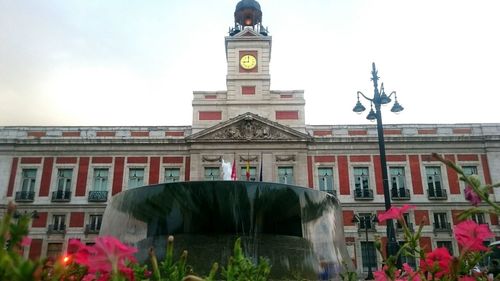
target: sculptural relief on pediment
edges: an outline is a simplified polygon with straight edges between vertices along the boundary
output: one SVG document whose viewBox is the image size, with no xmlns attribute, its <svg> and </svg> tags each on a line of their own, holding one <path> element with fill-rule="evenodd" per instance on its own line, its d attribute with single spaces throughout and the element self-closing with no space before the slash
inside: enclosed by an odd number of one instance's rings
<svg viewBox="0 0 500 281">
<path fill-rule="evenodd" d="M 239 122 L 229 125 L 214 132 L 204 137 L 205 138 L 215 139 L 244 140 L 285 140 L 283 139 L 297 138 L 276 128 L 264 123 L 251 119 L 249 120 L 243 120 Z"/>
</svg>

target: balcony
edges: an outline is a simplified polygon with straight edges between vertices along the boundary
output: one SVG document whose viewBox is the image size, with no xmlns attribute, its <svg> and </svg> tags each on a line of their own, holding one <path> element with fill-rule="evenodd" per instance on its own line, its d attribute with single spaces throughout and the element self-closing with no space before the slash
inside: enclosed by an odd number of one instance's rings
<svg viewBox="0 0 500 281">
<path fill-rule="evenodd" d="M 20 192 L 16 192 L 15 199 L 16 202 L 33 202 L 34 200 L 35 192 L 33 191 L 18 191 Z"/>
<path fill-rule="evenodd" d="M 445 189 L 444 189 L 438 188 L 440 189 L 429 189 L 427 190 L 428 194 L 428 199 L 431 200 L 447 200 L 447 193 Z"/>
<path fill-rule="evenodd" d="M 47 234 L 63 234 L 63 236 L 66 232 L 66 227 L 63 223 L 63 225 L 54 225 L 52 224 L 48 226 Z"/>
<path fill-rule="evenodd" d="M 391 191 L 391 198 L 394 200 L 410 200 L 410 193 L 409 189 L 403 188 L 392 188 Z"/>
<path fill-rule="evenodd" d="M 87 224 L 85 227 L 85 232 L 84 230 L 85 235 L 92 234 L 99 234 L 100 229 L 101 228 L 94 224 Z"/>
<path fill-rule="evenodd" d="M 106 202 L 107 200 L 108 195 L 108 191 L 89 191 L 88 200 L 88 202 Z"/>
<path fill-rule="evenodd" d="M 434 226 L 434 234 L 441 233 L 449 233 L 451 236 L 452 231 L 451 226 L 451 224 L 446 222 L 444 223 L 436 223 L 435 221 Z"/>
<path fill-rule="evenodd" d="M 354 198 L 357 200 L 373 200 L 373 190 L 369 189 L 355 189 L 354 192 Z"/>
<path fill-rule="evenodd" d="M 402 233 L 404 232 L 403 227 L 399 222 L 396 222 L 396 232 L 398 233 Z M 407 226 L 410 232 L 414 232 L 414 227 L 413 223 L 407 223 Z"/>
<path fill-rule="evenodd" d="M 53 192 L 52 193 L 52 197 L 51 201 L 54 202 L 69 202 L 71 198 L 71 192 L 69 191 L 55 191 Z"/>
<path fill-rule="evenodd" d="M 370 226 L 369 224 L 367 228 L 363 225 L 358 226 L 358 232 L 361 233 L 365 233 L 366 231 L 371 232 L 376 232 L 376 229 L 374 224 L 371 224 Z"/>
</svg>

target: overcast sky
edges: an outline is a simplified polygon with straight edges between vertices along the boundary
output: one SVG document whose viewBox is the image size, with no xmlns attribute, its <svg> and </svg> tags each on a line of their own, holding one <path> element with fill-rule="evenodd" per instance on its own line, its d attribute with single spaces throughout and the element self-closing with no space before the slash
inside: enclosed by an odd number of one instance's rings
<svg viewBox="0 0 500 281">
<path fill-rule="evenodd" d="M 192 125 L 192 90 L 225 90 L 226 67 L 224 37 L 234 21 L 233 12 L 238 0 L 150 0 L 146 1 L 102 0 L 0 0 L 0 125 Z M 365 117 L 352 112 L 358 90 L 372 96 L 371 63 L 375 62 L 387 92 L 397 91 L 399 101 L 406 110 L 395 116 L 386 108 L 383 115 L 384 123 L 480 123 L 500 122 L 500 0 L 376 0 L 261 0 L 264 26 L 268 26 L 272 37 L 271 88 L 275 90 L 305 89 L 307 124 L 369 124 Z"/>
</svg>

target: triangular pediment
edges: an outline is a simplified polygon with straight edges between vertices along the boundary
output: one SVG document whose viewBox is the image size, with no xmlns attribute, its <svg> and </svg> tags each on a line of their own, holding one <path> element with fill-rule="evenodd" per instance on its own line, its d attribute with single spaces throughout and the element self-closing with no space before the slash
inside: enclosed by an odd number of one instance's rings
<svg viewBox="0 0 500 281">
<path fill-rule="evenodd" d="M 254 30 L 249 28 L 247 29 L 245 29 L 234 35 L 233 37 L 249 37 L 262 36 Z"/>
<path fill-rule="evenodd" d="M 205 141 L 222 142 L 227 141 L 231 142 L 238 141 L 307 141 L 312 138 L 308 135 L 283 125 L 249 112 L 248 113 L 243 114 L 214 126 L 201 131 L 186 138 L 187 141 Z"/>
</svg>

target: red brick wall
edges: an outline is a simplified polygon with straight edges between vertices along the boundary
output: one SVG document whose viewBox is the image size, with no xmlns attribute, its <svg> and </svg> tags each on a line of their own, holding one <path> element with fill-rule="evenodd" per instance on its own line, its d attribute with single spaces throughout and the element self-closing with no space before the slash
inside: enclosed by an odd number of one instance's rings
<svg viewBox="0 0 500 281">
<path fill-rule="evenodd" d="M 460 194 L 460 189 L 458 175 L 454 170 L 449 167 L 446 167 L 447 174 L 450 191 L 450 194 Z M 455 156 L 453 155 L 445 155 L 444 157 L 445 159 L 450 161 L 455 162 Z"/>
<path fill-rule="evenodd" d="M 190 179 L 190 157 L 186 157 L 185 166 L 185 181 L 189 181 Z"/>
<path fill-rule="evenodd" d="M 405 155 L 387 155 L 386 157 L 388 162 L 406 162 L 407 160 L 407 156 Z"/>
<path fill-rule="evenodd" d="M 22 157 L 21 160 L 21 164 L 40 164 L 42 162 L 42 158 L 40 157 Z"/>
<path fill-rule="evenodd" d="M 182 164 L 184 159 L 182 158 L 184 157 L 167 156 L 165 157 L 163 157 L 162 160 L 163 163 L 178 164 Z"/>
<path fill-rule="evenodd" d="M 418 226 L 423 222 L 424 225 L 430 225 L 429 215 L 429 211 L 425 210 L 414 210 L 415 222 L 416 226 Z"/>
<path fill-rule="evenodd" d="M 371 160 L 371 159 L 370 155 L 353 155 L 349 157 L 351 163 L 352 162 L 370 162 Z"/>
<path fill-rule="evenodd" d="M 148 161 L 148 157 L 127 157 L 127 163 L 140 164 L 146 164 Z"/>
<path fill-rule="evenodd" d="M 199 114 L 199 120 L 222 120 L 222 112 L 220 111 L 200 111 Z"/>
<path fill-rule="evenodd" d="M 48 212 L 38 212 L 38 218 L 34 218 L 32 221 L 32 227 L 46 227 L 47 223 Z"/>
<path fill-rule="evenodd" d="M 99 164 L 112 163 L 113 159 L 112 157 L 92 157 L 92 163 L 97 164 Z"/>
<path fill-rule="evenodd" d="M 420 247 L 426 252 L 431 252 L 432 250 L 432 245 L 431 238 L 429 237 L 421 237 L 419 243 L 420 241 Z"/>
<path fill-rule="evenodd" d="M 39 196 L 45 196 L 45 197 L 49 195 L 50 186 L 52 173 L 54 158 L 50 157 L 45 157 L 44 160 L 43 165 L 42 176 L 41 180 Z"/>
<path fill-rule="evenodd" d="M 59 164 L 76 164 L 77 162 L 77 157 L 57 157 L 56 159 L 56 163 Z"/>
<path fill-rule="evenodd" d="M 70 218 L 70 222 L 69 227 L 83 227 L 84 223 L 84 219 L 85 213 L 83 212 L 71 212 Z"/>
<path fill-rule="evenodd" d="M 97 133 L 96 131 L 96 136 L 99 137 L 114 137 L 116 134 L 116 132 L 112 131 L 98 131 Z"/>
<path fill-rule="evenodd" d="M 352 222 L 352 220 L 354 216 L 354 212 L 351 210 L 343 210 L 343 222 L 344 226 L 352 226 L 356 225 Z"/>
<path fill-rule="evenodd" d="M 149 184 L 155 184 L 159 183 L 160 163 L 160 157 L 151 157 L 150 160 L 149 179 Z"/>
<path fill-rule="evenodd" d="M 343 195 L 349 195 L 350 193 L 349 178 L 349 171 L 347 159 L 347 156 L 338 156 L 338 166 L 339 180 L 339 184 L 340 194 Z"/>
<path fill-rule="evenodd" d="M 76 187 L 75 196 L 85 196 L 86 194 L 86 190 L 87 178 L 89 166 L 89 157 L 80 157 L 79 161 L 79 165 L 77 179 L 77 183 Z"/>
<path fill-rule="evenodd" d="M 184 136 L 184 132 L 182 131 L 169 131 L 165 132 L 166 137 L 167 136 L 174 137 L 180 137 Z"/>
<path fill-rule="evenodd" d="M 367 130 L 348 130 L 348 135 L 354 136 L 367 135 Z"/>
<path fill-rule="evenodd" d="M 10 174 L 8 186 L 7 191 L 7 195 L 8 197 L 12 196 L 14 188 L 15 180 L 17 171 L 18 163 L 18 159 L 16 156 L 12 161 Z"/>
<path fill-rule="evenodd" d="M 43 243 L 43 239 L 32 239 L 31 242 L 29 254 L 29 259 L 34 260 L 40 258 L 41 254 L 42 245 Z"/>
<path fill-rule="evenodd" d="M 117 157 L 115 158 L 114 169 L 113 182 L 112 191 L 112 195 L 114 195 L 122 191 L 122 187 L 124 170 L 124 157 Z"/>
<path fill-rule="evenodd" d="M 413 188 L 413 193 L 416 194 L 423 194 L 423 187 L 422 183 L 420 165 L 419 156 L 417 155 L 410 155 L 409 157 L 410 163 L 410 167 L 411 177 Z"/>
<path fill-rule="evenodd" d="M 487 158 L 487 156 L 483 154 L 482 156 L 481 154 L 481 161 L 483 169 L 484 175 L 484 179 L 486 184 L 492 184 L 492 180 L 491 179 L 489 166 Z"/>
<path fill-rule="evenodd" d="M 308 180 L 308 184 L 310 188 L 312 188 L 314 187 L 313 172 L 313 165 L 312 156 L 307 156 L 307 162 Z"/>
<path fill-rule="evenodd" d="M 314 158 L 314 162 L 319 163 L 330 163 L 335 162 L 335 156 L 323 155 L 321 156 L 315 156 Z"/>
<path fill-rule="evenodd" d="M 384 194 L 383 182 L 382 177 L 382 171 L 380 159 L 380 156 L 376 155 L 374 155 L 373 158 L 373 162 L 375 175 L 376 189 L 376 193 L 380 195 L 383 194 Z"/>
<path fill-rule="evenodd" d="M 299 119 L 299 115 L 298 111 L 276 111 L 275 114 L 276 120 L 297 120 Z"/>
<path fill-rule="evenodd" d="M 242 86 L 241 92 L 242 90 L 242 95 L 255 95 L 255 86 Z"/>
<path fill-rule="evenodd" d="M 479 161 L 479 159 L 478 155 L 474 154 L 458 154 L 457 157 L 458 161 Z"/>
</svg>

